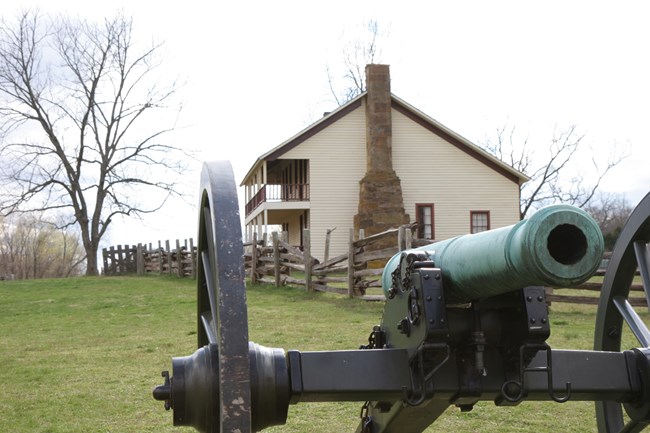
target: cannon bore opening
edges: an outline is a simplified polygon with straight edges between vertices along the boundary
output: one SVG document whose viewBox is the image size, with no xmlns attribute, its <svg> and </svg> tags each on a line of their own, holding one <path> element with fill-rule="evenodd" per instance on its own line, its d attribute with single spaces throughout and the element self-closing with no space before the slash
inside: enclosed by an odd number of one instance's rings
<svg viewBox="0 0 650 433">
<path fill-rule="evenodd" d="M 587 249 L 587 239 L 582 230 L 571 224 L 560 224 L 551 231 L 547 239 L 547 247 L 550 254 L 556 261 L 565 265 L 572 265 L 578 262 L 585 256 Z"/>
</svg>

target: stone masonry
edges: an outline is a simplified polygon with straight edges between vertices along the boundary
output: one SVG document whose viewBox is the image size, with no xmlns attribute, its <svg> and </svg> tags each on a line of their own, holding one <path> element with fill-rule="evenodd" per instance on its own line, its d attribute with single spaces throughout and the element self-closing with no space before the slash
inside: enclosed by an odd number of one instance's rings
<svg viewBox="0 0 650 433">
<path fill-rule="evenodd" d="M 393 169 L 392 164 L 392 131 L 390 77 L 388 65 L 373 65 L 366 66 L 366 83 L 367 87 L 366 110 L 366 158 L 367 164 L 366 173 L 360 182 L 358 212 L 354 219 L 355 232 L 363 228 L 366 236 L 374 234 L 409 223 L 409 216 L 405 213 L 400 180 Z"/>
</svg>

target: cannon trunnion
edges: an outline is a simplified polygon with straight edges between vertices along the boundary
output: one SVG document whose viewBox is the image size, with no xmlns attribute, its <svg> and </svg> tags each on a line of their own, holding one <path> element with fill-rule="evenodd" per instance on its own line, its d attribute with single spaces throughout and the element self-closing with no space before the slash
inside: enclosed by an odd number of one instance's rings
<svg viewBox="0 0 650 433">
<path fill-rule="evenodd" d="M 172 359 L 172 377 L 164 371 L 165 383 L 154 390 L 154 397 L 173 410 L 173 424 L 191 426 L 202 432 L 260 431 L 269 426 L 285 423 L 290 405 L 305 402 L 362 401 L 357 433 L 421 433 L 452 404 L 467 412 L 478 401 L 488 400 L 502 406 L 516 405 L 525 400 L 583 400 L 596 401 L 600 432 L 641 431 L 650 421 L 650 333 L 626 300 L 635 267 L 648 274 L 648 243 L 650 236 L 650 194 L 638 207 L 623 232 L 612 258 L 619 266 L 608 270 L 599 311 L 595 351 L 554 350 L 546 342 L 551 330 L 543 285 L 568 286 L 586 281 L 599 266 L 603 250 L 602 234 L 587 214 L 569 206 L 552 206 L 513 226 L 437 243 L 395 255 L 386 265 L 382 279 L 386 302 L 381 322 L 371 330 L 367 341 L 357 350 L 305 352 L 266 347 L 248 341 L 246 303 L 237 197 L 232 171 L 228 162 L 206 163 L 202 173 L 197 294 L 198 350 L 192 355 Z M 625 321 L 641 344 L 639 348 L 620 352 L 620 329 Z M 625 284 L 627 289 L 607 281 Z M 624 408 L 629 420 L 621 416 Z"/>
</svg>

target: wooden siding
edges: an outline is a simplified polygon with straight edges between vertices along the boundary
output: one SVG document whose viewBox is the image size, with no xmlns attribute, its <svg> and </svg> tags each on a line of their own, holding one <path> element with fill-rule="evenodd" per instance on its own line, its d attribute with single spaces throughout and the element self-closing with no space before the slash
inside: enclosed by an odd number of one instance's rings
<svg viewBox="0 0 650 433">
<path fill-rule="evenodd" d="M 490 211 L 490 228 L 498 228 L 516 223 L 519 219 L 519 188 L 516 182 L 432 132 L 421 124 L 393 108 L 392 113 L 392 132 L 393 166 L 401 181 L 405 210 L 413 222 L 416 217 L 415 203 L 430 203 L 434 205 L 435 237 L 439 240 L 468 233 L 470 226 L 470 212 L 474 210 Z M 282 154 L 279 159 L 309 159 L 309 181 L 310 185 L 309 222 L 313 256 L 323 258 L 326 230 L 336 228 L 331 237 L 330 258 L 347 252 L 349 232 L 358 209 L 359 182 L 366 170 L 365 106 L 362 99 L 361 105 L 314 132 Z M 284 216 L 289 224 L 289 243 L 299 245 L 299 212 Z"/>
<path fill-rule="evenodd" d="M 435 207 L 435 233 L 438 240 L 468 233 L 470 210 L 489 210 L 491 228 L 498 228 L 516 223 L 519 219 L 519 188 L 517 184 L 413 121 L 394 109 L 392 113 L 393 129 L 393 166 L 401 181 L 406 211 L 414 221 L 416 203 L 433 203 Z"/>
<path fill-rule="evenodd" d="M 297 246 L 301 244 L 301 233 L 302 229 L 300 226 L 300 213 L 294 212 L 284 218 L 284 222 L 288 223 L 289 227 L 288 236 L 288 242 L 290 245 Z"/>
<path fill-rule="evenodd" d="M 309 159 L 310 189 L 310 234 L 312 245 L 312 255 L 322 258 L 324 254 L 325 239 L 327 230 L 337 227 L 331 236 L 330 257 L 347 252 L 349 231 L 353 224 L 353 217 L 357 212 L 359 189 L 359 181 L 365 173 L 365 107 L 361 106 L 312 136 L 282 155 L 282 159 Z"/>
</svg>

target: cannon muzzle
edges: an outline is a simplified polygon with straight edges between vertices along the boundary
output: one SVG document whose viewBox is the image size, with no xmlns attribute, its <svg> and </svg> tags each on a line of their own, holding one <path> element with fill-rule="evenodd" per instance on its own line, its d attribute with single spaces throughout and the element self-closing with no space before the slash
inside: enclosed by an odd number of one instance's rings
<svg viewBox="0 0 650 433">
<path fill-rule="evenodd" d="M 568 287 L 582 283 L 592 276 L 602 260 L 604 245 L 602 234 L 596 222 L 583 210 L 567 205 L 555 205 L 541 209 L 531 217 L 511 226 L 474 234 L 461 236 L 399 253 L 389 260 L 382 275 L 382 284 L 385 295 L 389 297 L 396 281 L 408 266 L 409 254 L 424 255 L 441 269 L 447 302 L 461 303 L 482 299 L 533 285 L 557 287 Z"/>
</svg>

